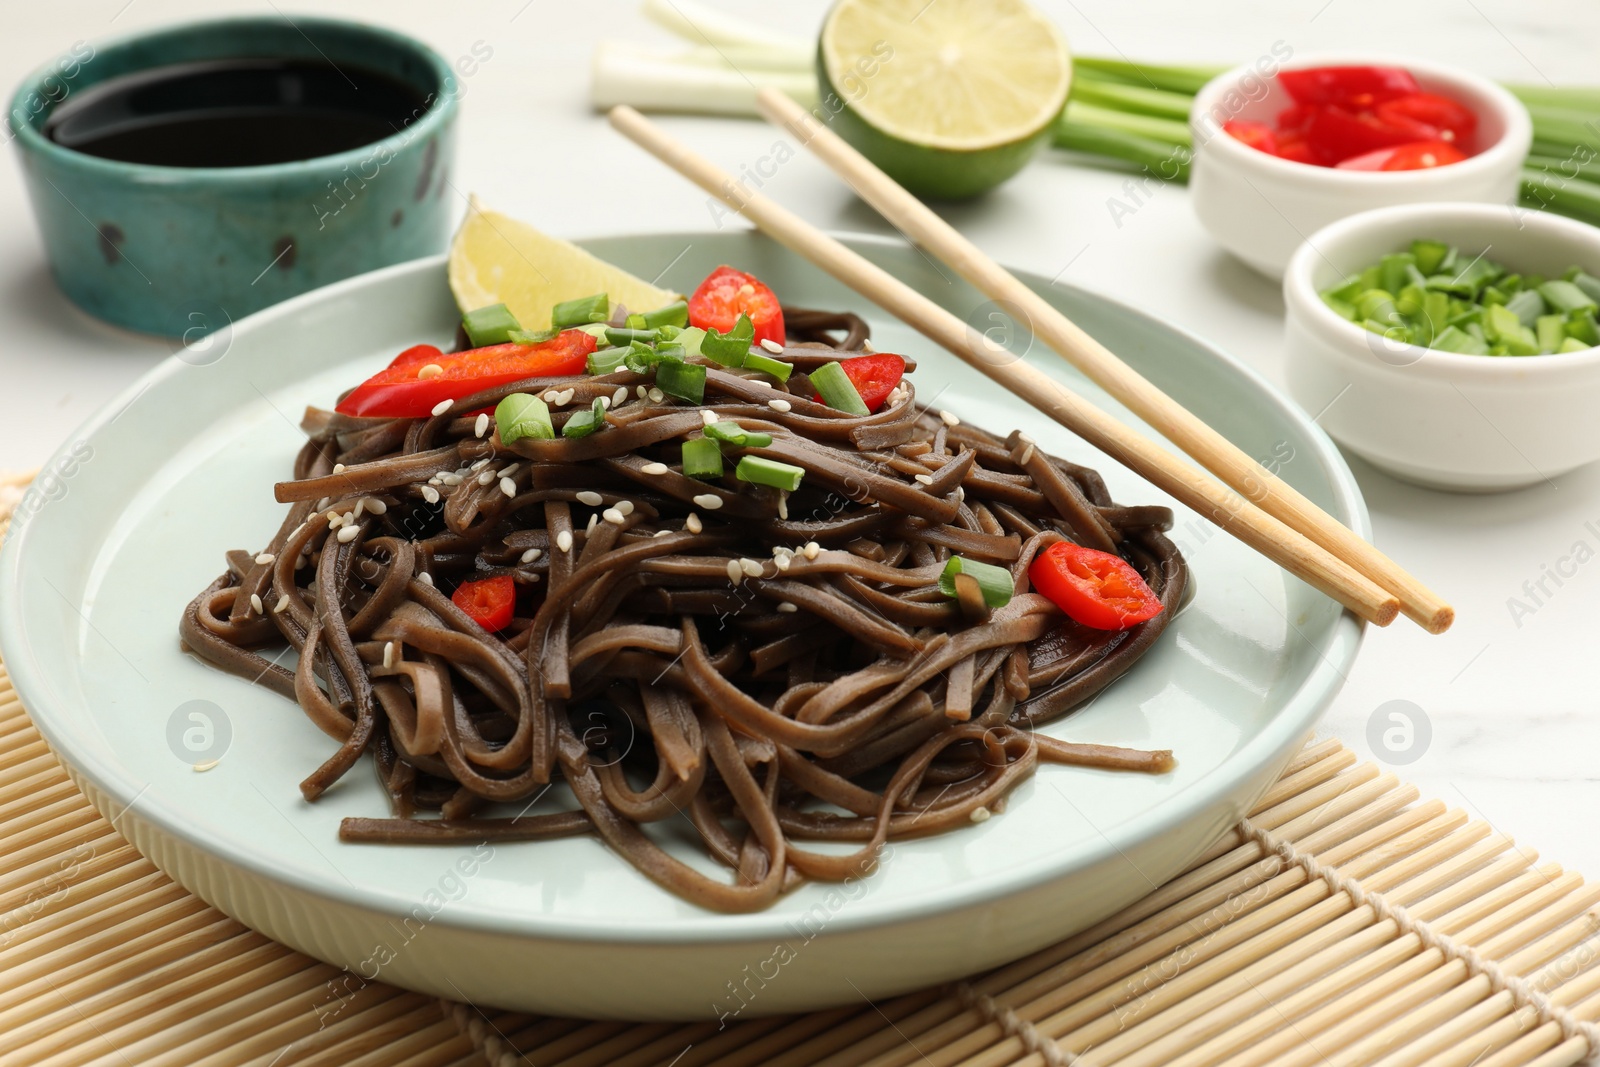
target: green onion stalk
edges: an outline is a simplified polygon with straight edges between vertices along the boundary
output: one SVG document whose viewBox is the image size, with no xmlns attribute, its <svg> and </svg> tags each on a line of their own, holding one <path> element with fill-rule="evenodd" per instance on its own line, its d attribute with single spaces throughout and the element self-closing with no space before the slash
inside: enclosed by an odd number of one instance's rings
<svg viewBox="0 0 1600 1067">
<path fill-rule="evenodd" d="M 1206 82 L 1226 68 L 1155 65 L 1092 57 L 1074 59 L 1074 80 L 1068 104 L 1051 137 L 1056 147 L 1148 173 L 1161 180 L 1187 182 L 1193 142 L 1186 119 L 1195 94 Z M 1534 143 L 1523 170 L 1520 203 L 1600 225 L 1600 89 L 1588 87 L 1505 86 L 1527 106 L 1533 119 Z"/>
</svg>

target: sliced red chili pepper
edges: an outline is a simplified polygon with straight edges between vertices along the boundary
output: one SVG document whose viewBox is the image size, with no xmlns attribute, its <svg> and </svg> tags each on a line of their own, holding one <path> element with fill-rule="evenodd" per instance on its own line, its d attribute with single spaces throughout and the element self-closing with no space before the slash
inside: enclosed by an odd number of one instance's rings
<svg viewBox="0 0 1600 1067">
<path fill-rule="evenodd" d="M 403 351 L 391 362 L 390 367 L 411 366 L 422 366 L 432 363 L 437 363 L 445 355 L 440 349 L 433 345 L 427 344 L 418 344 Z"/>
<path fill-rule="evenodd" d="M 415 355 L 423 345 L 404 351 L 392 365 L 363 382 L 337 405 L 337 411 L 348 415 L 387 417 L 425 417 L 442 401 L 459 399 L 481 390 L 527 378 L 575 375 L 585 372 L 588 354 L 596 349 L 596 338 L 582 330 L 568 330 L 545 342 L 533 345 L 505 344 L 447 354 L 435 353 L 423 361 Z M 417 371 L 429 362 L 442 368 L 439 374 L 419 379 Z"/>
<path fill-rule="evenodd" d="M 1062 541 L 1052 545 L 1036 556 L 1029 569 L 1029 579 L 1035 589 L 1058 606 L 1072 619 L 1091 628 L 1110 631 L 1123 630 L 1154 617 L 1164 609 L 1164 605 L 1135 569 L 1119 556 Z"/>
<path fill-rule="evenodd" d="M 1440 140 L 1450 142 L 1463 148 L 1469 144 L 1477 126 L 1477 115 L 1471 110 L 1452 98 L 1430 93 L 1420 92 L 1378 103 L 1373 112 L 1380 119 L 1397 128 L 1410 128 L 1419 131 L 1414 140 Z"/>
<path fill-rule="evenodd" d="M 1307 129 L 1307 140 L 1314 154 L 1326 165 L 1332 166 L 1345 159 L 1418 139 L 1412 131 L 1391 125 L 1369 112 L 1355 112 L 1333 105 L 1318 108 Z"/>
<path fill-rule="evenodd" d="M 1466 154 L 1449 142 L 1437 140 L 1409 143 L 1382 149 L 1344 160 L 1337 164 L 1336 169 L 1363 171 L 1398 171 L 1428 169 L 1457 162 L 1467 158 Z"/>
<path fill-rule="evenodd" d="M 902 379 L 905 368 L 905 358 L 892 353 L 873 353 L 839 360 L 839 365 L 856 389 L 869 412 L 876 412 Z M 814 393 L 813 400 L 823 402 L 820 394 Z"/>
<path fill-rule="evenodd" d="M 1371 107 L 1382 101 L 1420 92 L 1420 86 L 1409 72 L 1399 68 L 1375 66 L 1342 66 L 1280 71 L 1277 76 L 1278 82 L 1297 104 L 1338 104 L 1353 108 Z"/>
<path fill-rule="evenodd" d="M 1277 137 L 1272 128 L 1265 123 L 1246 120 L 1229 120 L 1223 124 L 1223 130 L 1236 139 L 1247 145 L 1260 151 L 1276 155 L 1278 150 Z"/>
<path fill-rule="evenodd" d="M 512 621 L 515 609 L 516 589 L 514 580 L 509 574 L 485 579 L 464 582 L 452 593 L 451 600 L 475 622 L 485 630 L 492 633 L 504 628 Z"/>
<path fill-rule="evenodd" d="M 1314 106 L 1295 104 L 1281 110 L 1276 116 L 1277 132 L 1280 137 L 1286 135 L 1303 134 L 1316 110 Z"/>
<path fill-rule="evenodd" d="M 771 289 L 751 275 L 725 265 L 717 268 L 704 280 L 688 301 L 688 314 L 690 325 L 704 329 L 715 329 L 722 333 L 730 331 L 736 325 L 740 314 L 749 315 L 754 329 L 754 343 L 758 345 L 763 340 L 771 340 L 779 344 L 785 342 L 785 327 L 781 305 Z"/>
<path fill-rule="evenodd" d="M 1321 165 L 1305 136 L 1279 137 L 1277 154 L 1280 158 L 1294 162 L 1312 165 Z"/>
</svg>

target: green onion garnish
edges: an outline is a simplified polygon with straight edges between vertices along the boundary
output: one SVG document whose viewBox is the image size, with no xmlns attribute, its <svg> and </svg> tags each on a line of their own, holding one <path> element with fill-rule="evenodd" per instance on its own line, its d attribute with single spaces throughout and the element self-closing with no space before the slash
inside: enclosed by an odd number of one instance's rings
<svg viewBox="0 0 1600 1067">
<path fill-rule="evenodd" d="M 607 293 L 599 293 L 592 296 L 566 301 L 555 305 L 552 312 L 552 327 L 558 330 L 606 321 L 610 313 L 610 299 Z"/>
<path fill-rule="evenodd" d="M 811 383 L 828 406 L 852 415 L 865 416 L 870 412 L 839 361 L 824 364 L 809 374 Z"/>
<path fill-rule="evenodd" d="M 644 374 L 659 361 L 655 350 L 639 342 L 631 342 L 624 356 L 624 362 L 627 368 L 635 373 Z"/>
<path fill-rule="evenodd" d="M 625 317 L 625 327 L 629 329 L 640 330 L 648 329 L 645 318 L 642 314 L 631 313 Z"/>
<path fill-rule="evenodd" d="M 462 324 L 470 343 L 474 347 L 505 343 L 511 340 L 511 331 L 521 331 L 521 325 L 503 302 L 469 311 L 462 315 Z"/>
<path fill-rule="evenodd" d="M 754 334 L 753 324 L 748 315 L 741 314 L 732 330 L 725 335 L 714 329 L 707 329 L 699 347 L 702 355 L 726 367 L 741 367 L 745 358 L 749 353 Z"/>
<path fill-rule="evenodd" d="M 587 372 L 592 375 L 602 375 L 611 373 L 623 367 L 625 359 L 631 349 L 627 347 L 598 349 L 587 356 Z"/>
<path fill-rule="evenodd" d="M 786 382 L 794 369 L 792 364 L 751 350 L 745 357 L 741 367 L 769 374 L 781 382 Z"/>
<path fill-rule="evenodd" d="M 1011 572 L 1004 567 L 968 560 L 958 556 L 952 556 L 941 573 L 939 585 L 941 591 L 946 597 L 956 598 L 955 576 L 966 573 L 978 582 L 986 604 L 992 608 L 1000 608 L 1008 604 L 1014 592 L 1015 583 Z"/>
<path fill-rule="evenodd" d="M 701 344 L 706 335 L 706 331 L 697 327 L 686 327 L 677 333 L 675 337 L 670 338 L 683 346 L 687 354 L 691 356 L 697 356 L 702 355 Z"/>
<path fill-rule="evenodd" d="M 745 455 L 739 461 L 736 468 L 736 477 L 740 480 L 773 487 L 791 492 L 800 485 L 805 473 L 802 467 L 757 456 Z"/>
<path fill-rule="evenodd" d="M 606 407 L 597 397 L 589 410 L 575 412 L 569 417 L 562 430 L 563 436 L 570 438 L 580 438 L 588 436 L 600 428 L 606 422 Z"/>
<path fill-rule="evenodd" d="M 680 328 L 688 325 L 688 311 L 686 302 L 680 301 L 637 316 L 643 321 L 643 328 L 658 328 L 664 326 Z"/>
<path fill-rule="evenodd" d="M 713 479 L 722 477 L 724 470 L 722 454 L 718 442 L 705 436 L 685 441 L 682 447 L 682 471 L 685 476 L 703 479 Z"/>
<path fill-rule="evenodd" d="M 672 341 L 676 339 L 684 332 L 682 328 L 669 324 L 664 324 L 654 328 L 656 333 L 663 341 Z"/>
<path fill-rule="evenodd" d="M 654 330 L 628 328 L 608 327 L 605 331 L 605 338 L 608 343 L 619 346 L 624 346 L 632 342 L 638 342 L 648 344 L 657 341 L 658 337 Z"/>
<path fill-rule="evenodd" d="M 1597 307 L 1596 301 L 1573 282 L 1561 280 L 1551 280 L 1538 287 L 1538 293 L 1554 310 L 1566 313 L 1585 311 L 1594 312 Z"/>
<path fill-rule="evenodd" d="M 684 347 L 675 343 L 659 342 L 652 347 L 657 354 L 658 362 L 684 362 L 686 355 Z"/>
<path fill-rule="evenodd" d="M 655 381 L 658 388 L 669 395 L 698 404 L 703 402 L 707 371 L 704 365 L 672 361 L 662 361 L 657 365 Z"/>
<path fill-rule="evenodd" d="M 771 435 L 763 432 L 746 430 L 736 422 L 722 421 L 704 427 L 704 435 L 738 447 L 764 447 L 771 444 L 773 439 Z"/>
<path fill-rule="evenodd" d="M 518 329 L 510 331 L 508 340 L 513 343 L 527 345 L 541 344 L 558 336 L 561 331 L 553 330 L 527 331 Z"/>
<path fill-rule="evenodd" d="M 548 407 L 541 398 L 527 393 L 512 393 L 503 398 L 496 407 L 495 416 L 498 431 L 502 442 L 509 445 L 523 438 L 544 439 L 554 439 L 555 433 Z"/>
</svg>

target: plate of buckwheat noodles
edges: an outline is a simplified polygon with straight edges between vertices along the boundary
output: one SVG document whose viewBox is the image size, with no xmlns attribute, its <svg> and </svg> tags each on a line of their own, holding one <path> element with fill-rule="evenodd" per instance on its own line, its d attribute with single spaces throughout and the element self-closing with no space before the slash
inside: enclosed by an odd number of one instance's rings
<svg viewBox="0 0 1600 1067">
<path fill-rule="evenodd" d="M 621 307 L 598 293 L 531 314 L 455 305 L 439 258 L 344 281 L 263 312 L 180 353 L 68 440 L 72 463 L 22 502 L 5 545 L 0 650 L 36 723 L 91 798 L 141 851 L 205 900 L 274 938 L 366 977 L 490 1006 L 592 1017 L 725 1019 L 847 1003 L 963 976 L 1038 949 L 1135 900 L 1193 860 L 1266 789 L 1331 699 L 1359 644 L 1360 626 L 1333 604 L 810 266 L 755 235 L 693 234 L 590 240 L 592 253 L 684 295 L 660 307 Z M 1151 379 L 1363 534 L 1367 518 L 1352 478 L 1325 436 L 1276 390 L 1203 342 L 1105 299 L 1022 275 Z M 978 296 L 899 243 L 852 238 L 851 245 L 1025 358 L 1138 424 Z"/>
</svg>

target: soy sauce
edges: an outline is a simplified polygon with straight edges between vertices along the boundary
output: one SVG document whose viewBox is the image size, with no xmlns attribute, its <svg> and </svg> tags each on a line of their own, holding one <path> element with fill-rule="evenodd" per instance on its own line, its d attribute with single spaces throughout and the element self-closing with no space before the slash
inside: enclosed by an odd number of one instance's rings
<svg viewBox="0 0 1600 1067">
<path fill-rule="evenodd" d="M 246 59 L 169 65 L 120 76 L 92 86 L 62 102 L 47 119 L 44 135 L 62 146 L 94 156 L 130 163 L 205 168 L 243 167 L 302 160 L 358 148 L 398 132 L 425 112 L 429 101 L 415 87 L 387 74 L 349 64 L 335 66 L 324 60 Z"/>
</svg>

